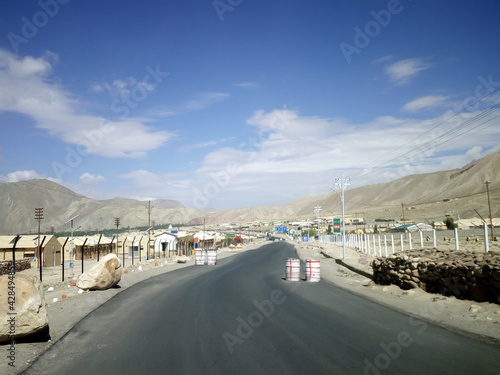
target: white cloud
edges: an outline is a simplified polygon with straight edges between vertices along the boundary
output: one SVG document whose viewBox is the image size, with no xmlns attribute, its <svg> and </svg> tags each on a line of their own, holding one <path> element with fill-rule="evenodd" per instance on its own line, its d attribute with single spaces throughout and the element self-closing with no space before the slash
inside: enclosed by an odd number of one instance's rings
<svg viewBox="0 0 500 375">
<path fill-rule="evenodd" d="M 432 67 L 431 63 L 427 63 L 424 58 L 413 58 L 409 59 L 406 59 L 395 62 L 390 65 L 386 67 L 386 73 L 392 81 L 400 85 L 406 84 L 412 78 L 420 72 L 428 69 Z"/>
<path fill-rule="evenodd" d="M 448 133 L 460 124 L 447 124 L 441 116 L 429 120 L 401 119 L 389 116 L 379 117 L 368 123 L 360 124 L 348 123 L 342 120 L 300 116 L 297 112 L 288 110 L 276 110 L 271 112 L 257 111 L 247 122 L 258 129 L 256 135 L 240 142 L 238 148 L 226 148 L 215 150 L 206 156 L 201 167 L 196 172 L 194 186 L 211 187 L 203 196 L 209 201 L 208 206 L 225 205 L 229 200 L 233 204 L 249 201 L 272 197 L 269 201 L 284 202 L 302 196 L 327 192 L 334 183 L 333 179 L 343 172 L 351 177 L 352 185 L 357 186 L 373 183 L 386 182 L 388 178 L 395 179 L 411 173 L 419 173 L 446 169 L 447 164 L 471 159 L 472 151 L 463 158 L 457 158 L 466 148 L 475 151 L 475 156 L 481 154 L 473 146 L 480 144 L 487 150 L 499 143 L 500 137 L 498 129 L 487 128 L 480 132 L 469 132 L 449 142 Z"/>
<path fill-rule="evenodd" d="M 302 116 L 296 111 L 281 109 L 268 112 L 260 110 L 255 112 L 247 121 L 247 125 L 254 130 L 247 138 L 233 141 L 231 147 L 218 147 L 205 155 L 198 169 L 177 174 L 160 174 L 146 170 L 134 170 L 120 177 L 131 181 L 134 193 L 140 192 L 140 196 L 177 199 L 186 205 L 201 208 L 231 208 L 250 205 L 287 203 L 307 195 L 328 193 L 341 173 L 351 179 L 351 187 L 390 181 L 407 175 L 456 168 L 484 155 L 485 150 L 493 150 L 500 141 L 500 128 L 489 125 L 486 118 L 469 126 L 463 126 L 464 122 L 481 112 L 467 114 L 466 118 L 449 117 L 449 113 L 425 120 L 387 116 L 378 117 L 367 123 L 355 124 L 339 119 Z M 218 146 L 210 142 L 210 147 Z"/>
<path fill-rule="evenodd" d="M 7 182 L 12 183 L 26 180 L 39 179 L 47 179 L 54 182 L 60 183 L 60 180 L 47 177 L 47 176 L 40 174 L 33 170 L 22 170 L 18 171 L 12 172 L 5 175 L 0 173 L 0 182 Z"/>
<path fill-rule="evenodd" d="M 102 183 L 105 179 L 104 177 L 100 175 L 95 175 L 87 172 L 82 174 L 79 178 L 80 185 L 84 187 L 94 187 Z"/>
<path fill-rule="evenodd" d="M 403 106 L 402 110 L 406 112 L 417 112 L 421 110 L 425 110 L 429 109 L 446 107 L 452 104 L 448 101 L 450 97 L 448 96 L 428 96 L 420 97 L 408 103 Z"/>
<path fill-rule="evenodd" d="M 165 131 L 157 131 L 153 128 L 146 125 L 144 119 L 132 118 L 126 118 L 119 120 L 112 120 L 97 116 L 80 113 L 77 109 L 83 106 L 59 85 L 48 81 L 52 69 L 51 60 L 55 59 L 53 53 L 39 58 L 28 57 L 20 58 L 4 50 L 0 50 L 0 85 L 2 89 L 0 93 L 0 111 L 8 111 L 20 113 L 28 116 L 34 120 L 37 127 L 45 130 L 51 135 L 71 144 L 83 147 L 88 153 L 111 157 L 142 157 L 148 152 L 161 146 L 173 137 L 172 133 Z M 127 89 L 130 82 L 124 86 L 118 83 L 115 84 L 116 88 Z M 97 86 L 93 90 L 100 90 Z"/>
</svg>

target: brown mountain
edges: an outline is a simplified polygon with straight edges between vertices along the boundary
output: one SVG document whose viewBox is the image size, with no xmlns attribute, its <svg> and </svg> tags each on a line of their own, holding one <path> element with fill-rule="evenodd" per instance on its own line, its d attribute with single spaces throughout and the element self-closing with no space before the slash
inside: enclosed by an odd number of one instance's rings
<svg viewBox="0 0 500 375">
<path fill-rule="evenodd" d="M 69 231 L 69 224 L 64 224 L 67 220 L 78 215 L 73 225 L 81 230 L 93 231 L 97 228 L 102 229 L 114 228 L 114 218 L 119 217 L 122 227 L 132 227 L 148 225 L 148 217 L 147 202 L 123 198 L 116 198 L 102 201 L 94 200 L 78 194 L 56 183 L 46 180 L 37 179 L 12 183 L 0 183 L 0 213 L 0 234 L 12 234 L 38 231 L 38 223 L 35 219 L 35 208 L 43 207 L 43 219 L 41 223 L 41 230 L 48 233 L 53 226 L 55 231 Z M 154 200 L 152 204 L 151 220 L 154 220 L 157 224 L 184 223 L 198 216 L 202 215 L 202 211 L 184 206 L 179 202 L 171 200 Z"/>
<path fill-rule="evenodd" d="M 373 220 L 379 218 L 400 220 L 405 209 L 405 219 L 419 221 L 442 221 L 446 214 L 462 218 L 478 217 L 476 209 L 484 219 L 489 215 L 485 181 L 489 181 L 491 208 L 493 217 L 500 217 L 500 150 L 458 169 L 425 174 L 411 175 L 389 182 L 345 190 L 345 217 L 363 217 Z M 333 191 L 328 194 L 305 197 L 295 202 L 281 206 L 249 207 L 210 213 L 206 217 L 209 223 L 239 222 L 315 218 L 314 207 L 318 205 L 322 207 L 320 216 L 341 216 L 341 203 L 339 194 Z M 200 222 L 199 218 L 193 222 Z"/>
<path fill-rule="evenodd" d="M 500 150 L 464 167 L 448 171 L 407 176 L 390 182 L 345 190 L 345 212 L 347 217 L 355 217 L 373 220 L 379 218 L 400 220 L 404 209 L 405 219 L 422 222 L 429 221 L 442 221 L 446 214 L 462 218 L 478 217 L 477 212 L 486 219 L 489 214 L 485 181 L 489 181 L 492 217 L 500 217 Z M 57 231 L 69 230 L 69 225 L 64 223 L 73 216 L 79 215 L 74 226 L 80 226 L 82 230 L 107 229 L 114 227 L 114 217 L 120 217 L 122 227 L 132 227 L 148 225 L 147 202 L 123 198 L 97 201 L 78 194 L 58 184 L 45 180 L 32 180 L 15 183 L 0 183 L 0 234 L 13 234 L 37 230 L 34 208 L 44 207 L 42 230 L 48 232 L 52 226 Z M 202 224 L 205 217 L 207 225 L 233 222 L 240 223 L 259 221 L 304 219 L 317 217 L 313 208 L 318 205 L 322 206 L 321 216 L 341 216 L 341 204 L 339 195 L 335 192 L 323 195 L 306 197 L 286 205 L 249 207 L 220 211 L 206 212 L 183 206 L 180 202 L 169 200 L 154 200 L 151 219 L 159 224 L 180 223 Z"/>
</svg>

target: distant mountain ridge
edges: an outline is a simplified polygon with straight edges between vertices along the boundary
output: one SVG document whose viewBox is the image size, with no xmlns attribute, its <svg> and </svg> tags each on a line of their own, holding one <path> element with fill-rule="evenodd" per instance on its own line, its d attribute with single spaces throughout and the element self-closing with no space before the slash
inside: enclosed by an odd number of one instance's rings
<svg viewBox="0 0 500 375">
<path fill-rule="evenodd" d="M 490 194 L 492 213 L 493 217 L 500 217 L 500 149 L 459 169 L 407 176 L 393 181 L 345 190 L 345 208 L 347 217 L 386 218 L 399 220 L 403 209 L 409 210 L 406 218 L 424 221 L 443 220 L 446 214 L 452 214 L 457 218 L 478 217 L 476 210 L 484 217 L 488 217 L 488 206 L 485 181 L 490 181 Z M 321 216 L 341 216 L 341 204 L 339 195 L 335 192 L 321 195 L 304 197 L 299 200 L 282 206 L 250 207 L 214 212 L 206 216 L 209 222 L 246 222 L 256 220 L 283 220 L 289 218 L 315 219 L 314 206 L 321 206 Z M 192 222 L 200 222 L 198 217 Z"/>
<path fill-rule="evenodd" d="M 148 226 L 148 220 L 148 202 L 125 198 L 116 198 L 105 200 L 95 200 L 76 193 L 63 186 L 48 180 L 35 179 L 13 183 L 0 183 L 0 230 L 0 234 L 12 234 L 32 232 L 38 229 L 35 217 L 34 209 L 42 206 L 44 218 L 41 223 L 42 231 L 47 232 L 53 227 L 56 232 L 69 230 L 69 224 L 65 224 L 67 220 L 77 215 L 74 225 L 82 230 L 91 232 L 114 227 L 114 218 L 120 218 L 120 223 L 122 227 Z M 183 223 L 203 214 L 200 210 L 186 207 L 179 202 L 174 200 L 161 199 L 151 201 L 152 210 L 151 217 L 157 224 L 170 223 Z"/>
<path fill-rule="evenodd" d="M 404 208 L 406 219 L 422 221 L 442 220 L 446 214 L 464 218 L 478 217 L 476 211 L 486 218 L 488 214 L 485 180 L 490 182 L 490 198 L 493 217 L 500 217 L 500 150 L 467 165 L 453 170 L 408 176 L 389 182 L 345 190 L 345 207 L 347 217 L 388 218 L 399 220 Z M 86 231 L 93 232 L 96 228 L 105 229 L 114 228 L 114 218 L 120 217 L 122 227 L 146 226 L 148 222 L 146 206 L 149 202 L 125 198 L 115 198 L 101 201 L 87 198 L 49 180 L 30 180 L 13 183 L 0 183 L 0 234 L 26 233 L 37 228 L 34 211 L 35 207 L 43 207 L 42 231 L 48 232 L 52 226 L 57 231 L 67 231 L 70 225 L 64 223 L 74 215 L 79 215 L 75 225 Z M 152 209 L 151 219 L 160 224 L 178 223 L 201 224 L 205 218 L 207 224 L 244 223 L 256 221 L 274 221 L 296 219 L 315 218 L 314 207 L 318 205 L 322 207 L 321 216 L 339 216 L 341 212 L 340 198 L 335 191 L 328 194 L 305 197 L 285 205 L 246 207 L 229 210 L 208 212 L 184 206 L 179 201 L 163 199 L 151 201 Z"/>
</svg>

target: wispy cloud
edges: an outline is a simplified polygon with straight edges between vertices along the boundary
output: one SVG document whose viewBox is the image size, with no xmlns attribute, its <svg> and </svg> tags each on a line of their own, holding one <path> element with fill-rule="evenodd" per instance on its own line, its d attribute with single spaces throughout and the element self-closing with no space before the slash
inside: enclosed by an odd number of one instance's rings
<svg viewBox="0 0 500 375">
<path fill-rule="evenodd" d="M 251 89 L 257 89 L 261 87 L 260 83 L 256 82 L 243 82 L 235 84 L 236 87 Z"/>
<path fill-rule="evenodd" d="M 375 64 L 385 63 L 393 59 L 394 57 L 391 55 L 387 55 L 380 58 L 373 60 L 372 63 Z"/>
<path fill-rule="evenodd" d="M 150 82 L 141 81 L 137 81 L 134 77 L 130 77 L 122 79 L 115 79 L 110 83 L 106 82 L 100 83 L 95 83 L 90 86 L 90 92 L 97 93 L 108 92 L 111 98 L 122 98 L 130 96 L 132 89 L 137 89 L 144 90 L 145 93 L 153 91 L 155 88 L 155 84 Z"/>
<path fill-rule="evenodd" d="M 230 97 L 229 93 L 219 92 L 203 92 L 197 94 L 183 102 L 172 105 L 173 106 L 158 107 L 148 112 L 148 115 L 156 117 L 166 117 L 179 115 L 209 108 L 218 103 L 229 99 Z"/>
<path fill-rule="evenodd" d="M 165 131 L 158 131 L 147 125 L 145 119 L 129 118 L 114 120 L 89 114 L 83 114 L 81 108 L 85 106 L 58 84 L 53 82 L 52 75 L 53 64 L 57 59 L 56 55 L 48 53 L 39 58 L 29 57 L 19 57 L 9 52 L 0 49 L 0 107 L 0 111 L 9 111 L 23 114 L 33 119 L 37 127 L 45 130 L 52 136 L 56 137 L 69 144 L 81 146 L 87 153 L 110 157 L 143 157 L 150 151 L 161 146 L 173 137 L 172 133 Z M 126 90 L 129 84 L 125 82 L 115 82 L 114 86 L 117 91 Z"/>
<path fill-rule="evenodd" d="M 425 58 L 413 58 L 409 59 L 406 59 L 395 62 L 386 67 L 385 72 L 389 76 L 390 80 L 394 82 L 399 85 L 402 85 L 407 83 L 415 76 L 420 72 L 428 69 L 432 67 L 432 64 L 428 63 Z"/>
<path fill-rule="evenodd" d="M 182 145 L 179 149 L 179 151 L 184 152 L 188 152 L 197 149 L 201 149 L 216 146 L 220 144 L 228 141 L 234 138 L 231 137 L 229 138 L 225 138 L 217 140 L 212 140 L 195 144 L 190 144 Z"/>
<path fill-rule="evenodd" d="M 402 111 L 407 112 L 416 112 L 424 110 L 447 107 L 452 103 L 449 102 L 450 96 L 430 96 L 420 97 L 412 101 L 407 103 L 402 107 Z"/>
<path fill-rule="evenodd" d="M 194 111 L 204 109 L 209 107 L 217 103 L 228 99 L 230 96 L 229 94 L 220 92 L 207 92 L 198 94 L 191 99 L 188 100 L 181 104 L 181 108 L 187 111 Z"/>
</svg>

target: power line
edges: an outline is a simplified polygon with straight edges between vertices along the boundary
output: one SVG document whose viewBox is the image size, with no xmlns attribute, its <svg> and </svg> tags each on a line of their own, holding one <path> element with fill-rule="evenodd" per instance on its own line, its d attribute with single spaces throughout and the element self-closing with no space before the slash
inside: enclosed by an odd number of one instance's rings
<svg viewBox="0 0 500 375">
<path fill-rule="evenodd" d="M 363 167 L 364 170 L 371 169 L 371 172 L 360 173 L 357 175 L 366 175 L 385 166 L 387 167 L 395 165 L 402 159 L 407 160 L 410 156 L 414 156 L 416 150 L 418 154 L 445 143 L 447 142 L 446 140 L 436 145 L 436 142 L 451 135 L 458 132 L 469 125 L 489 115 L 500 108 L 500 103 L 480 113 L 472 118 L 466 120 L 456 127 L 434 139 L 432 139 L 399 155 L 392 158 L 381 164 L 376 165 L 374 163 L 395 152 L 413 143 L 435 129 L 452 120 L 456 117 L 460 115 L 468 109 L 473 106 L 499 91 L 500 87 L 489 94 L 466 107 L 461 111 L 446 119 L 402 145 L 394 149 Z M 477 128 L 486 123 L 495 119 L 500 116 L 499 115 L 462 133 L 461 135 L 465 134 Z M 405 159 L 404 159 L 405 155 L 410 155 Z M 459 136 L 459 135 L 450 139 L 450 140 Z"/>
</svg>

